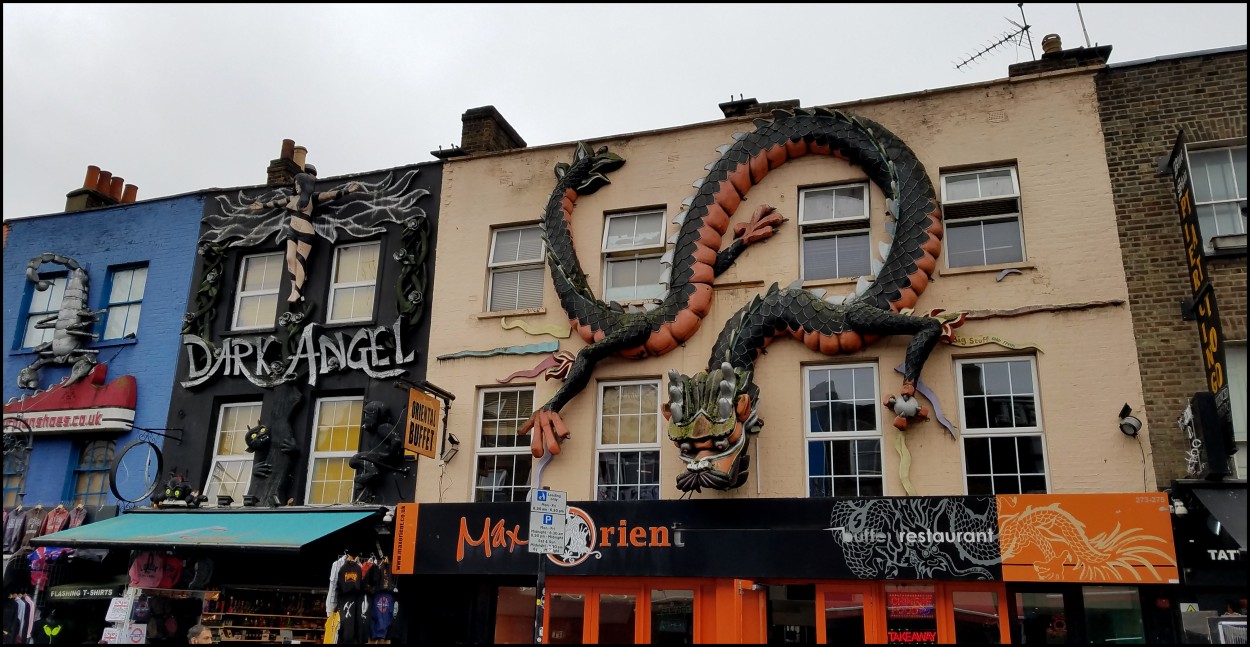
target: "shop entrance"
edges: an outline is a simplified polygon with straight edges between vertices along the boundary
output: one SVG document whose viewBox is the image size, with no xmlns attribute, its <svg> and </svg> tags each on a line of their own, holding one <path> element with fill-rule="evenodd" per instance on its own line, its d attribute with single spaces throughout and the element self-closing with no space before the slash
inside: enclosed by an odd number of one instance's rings
<svg viewBox="0 0 1250 647">
<path fill-rule="evenodd" d="M 674 580 L 667 578 L 612 578 L 599 581 L 582 578 L 562 581 L 551 577 L 548 581 L 544 642 L 551 644 L 693 644 L 700 641 L 702 632 L 695 622 L 697 608 L 704 600 L 703 589 L 706 585 L 696 580 Z"/>
<path fill-rule="evenodd" d="M 1004 585 L 1000 583 L 960 582 L 863 582 L 773 584 L 769 587 L 768 610 L 768 638 L 770 644 L 993 644 L 1010 642 L 1009 625 L 1004 621 L 1007 610 Z"/>
</svg>

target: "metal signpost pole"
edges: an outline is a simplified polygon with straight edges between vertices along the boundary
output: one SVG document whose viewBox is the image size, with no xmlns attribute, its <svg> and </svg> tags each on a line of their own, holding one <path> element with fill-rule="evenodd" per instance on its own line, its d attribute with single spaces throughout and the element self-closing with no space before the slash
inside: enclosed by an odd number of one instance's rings
<svg viewBox="0 0 1250 647">
<path fill-rule="evenodd" d="M 543 644 L 545 600 L 545 563 L 549 553 L 564 551 L 567 514 L 567 496 L 565 492 L 543 489 L 530 491 L 530 519 L 528 535 L 528 552 L 540 554 L 535 592 L 536 602 L 534 630 L 534 644 Z"/>
</svg>

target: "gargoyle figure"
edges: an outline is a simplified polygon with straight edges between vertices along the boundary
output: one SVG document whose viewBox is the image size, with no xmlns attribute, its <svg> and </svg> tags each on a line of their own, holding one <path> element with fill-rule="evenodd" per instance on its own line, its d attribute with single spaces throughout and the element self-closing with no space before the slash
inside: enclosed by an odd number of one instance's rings
<svg viewBox="0 0 1250 647">
<path fill-rule="evenodd" d="M 258 478 L 268 478 L 272 473 L 272 465 L 269 459 L 269 454 L 272 437 L 267 427 L 261 424 L 248 428 L 245 438 L 246 447 L 247 451 L 254 454 L 253 465 L 253 474 Z"/>
<path fill-rule="evenodd" d="M 625 160 L 603 148 L 592 153 L 588 145 L 578 144 L 572 164 L 559 164 L 556 168 L 557 183 L 545 209 L 542 222 L 548 263 L 557 294 L 577 333 L 589 344 L 579 352 L 558 392 L 535 412 L 520 430 L 521 435 L 534 430 L 531 447 L 534 457 L 560 453 L 560 443 L 570 435 L 558 412 L 586 386 L 596 363 L 613 355 L 633 360 L 666 354 L 692 337 L 711 308 L 714 278 L 730 267 L 747 246 L 769 238 L 786 219 L 767 205 L 759 207 L 748 223 L 736 226 L 733 243 L 721 251 L 722 237 L 728 230 L 730 219 L 751 183 L 755 164 L 748 170 L 748 153 L 741 141 L 724 151 L 707 176 L 695 184 L 699 191 L 684 203 L 684 209 L 673 222 L 681 227 L 669 240 L 671 247 L 661 260 L 667 268 L 660 278 L 665 291 L 661 301 L 627 312 L 620 304 L 601 301 L 593 294 L 574 251 L 571 230 L 574 206 L 579 196 L 591 194 L 610 182 L 605 175 L 623 165 Z"/>
<path fill-rule="evenodd" d="M 713 347 L 707 371 L 689 379 L 674 371 L 669 374 L 670 401 L 664 411 L 670 420 L 669 437 L 679 448 L 687 469 L 676 481 L 683 491 L 734 488 L 745 482 L 747 465 L 745 432 L 757 432 L 762 424 L 757 416 L 759 389 L 751 380 L 753 365 L 765 347 L 778 336 L 789 336 L 824 354 L 854 353 L 886 335 L 909 335 L 901 397 L 895 398 L 896 426 L 905 430 L 908 420 L 928 413 L 914 401 L 916 380 L 929 353 L 954 324 L 935 317 L 908 315 L 931 278 L 941 249 L 941 213 L 931 181 L 915 154 L 889 131 L 873 121 L 839 112 L 817 109 L 813 111 L 774 112 L 774 120 L 757 120 L 757 130 L 734 145 L 745 147 L 737 167 L 727 172 L 741 178 L 749 167 L 750 183 L 757 182 L 767 170 L 806 153 L 831 154 L 860 166 L 887 197 L 887 212 L 895 219 L 892 244 L 875 276 L 861 279 L 853 296 L 822 299 L 824 290 L 806 291 L 797 284 L 782 290 L 775 284 L 763 295 L 757 296 L 730 318 Z"/>
<path fill-rule="evenodd" d="M 170 471 L 170 476 L 164 488 L 152 496 L 151 500 L 155 507 L 163 507 L 180 506 L 196 508 L 207 499 L 198 489 L 194 489 L 184 476 Z"/>
<path fill-rule="evenodd" d="M 373 502 L 377 497 L 377 491 L 383 473 L 406 471 L 402 465 L 403 455 L 403 427 L 392 423 L 389 412 L 381 401 L 371 401 L 363 405 L 361 427 L 362 437 L 370 439 L 372 446 L 369 450 L 359 452 L 350 458 L 348 462 L 349 466 L 356 470 L 354 481 L 357 488 L 356 500 L 360 502 Z M 399 416 L 399 420 L 407 420 L 406 407 Z"/>
</svg>

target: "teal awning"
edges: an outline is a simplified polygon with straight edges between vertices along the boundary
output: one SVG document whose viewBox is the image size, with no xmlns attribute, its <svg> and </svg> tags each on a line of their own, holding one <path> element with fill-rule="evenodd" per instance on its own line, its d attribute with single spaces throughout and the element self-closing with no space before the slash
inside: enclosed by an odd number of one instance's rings
<svg viewBox="0 0 1250 647">
<path fill-rule="evenodd" d="M 298 551 L 306 544 L 371 517 L 381 517 L 385 509 L 355 509 L 340 510 L 269 510 L 243 511 L 226 509 L 137 511 L 36 538 L 31 543 L 35 545 L 75 548 L 170 548 L 189 547 L 227 549 L 264 549 L 282 551 Z"/>
</svg>

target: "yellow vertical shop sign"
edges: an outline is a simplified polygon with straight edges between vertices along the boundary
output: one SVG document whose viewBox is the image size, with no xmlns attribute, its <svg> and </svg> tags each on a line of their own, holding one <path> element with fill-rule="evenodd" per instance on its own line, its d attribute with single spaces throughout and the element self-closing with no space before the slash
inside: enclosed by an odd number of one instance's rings
<svg viewBox="0 0 1250 647">
<path fill-rule="evenodd" d="M 392 561 L 392 574 L 414 574 L 415 550 L 417 535 L 418 503 L 401 503 L 396 506 L 395 519 L 394 543 Z"/>
<path fill-rule="evenodd" d="M 405 438 L 405 449 L 434 459 L 438 435 L 438 427 L 439 401 L 434 397 L 416 389 L 409 389 L 408 417 Z"/>
</svg>

